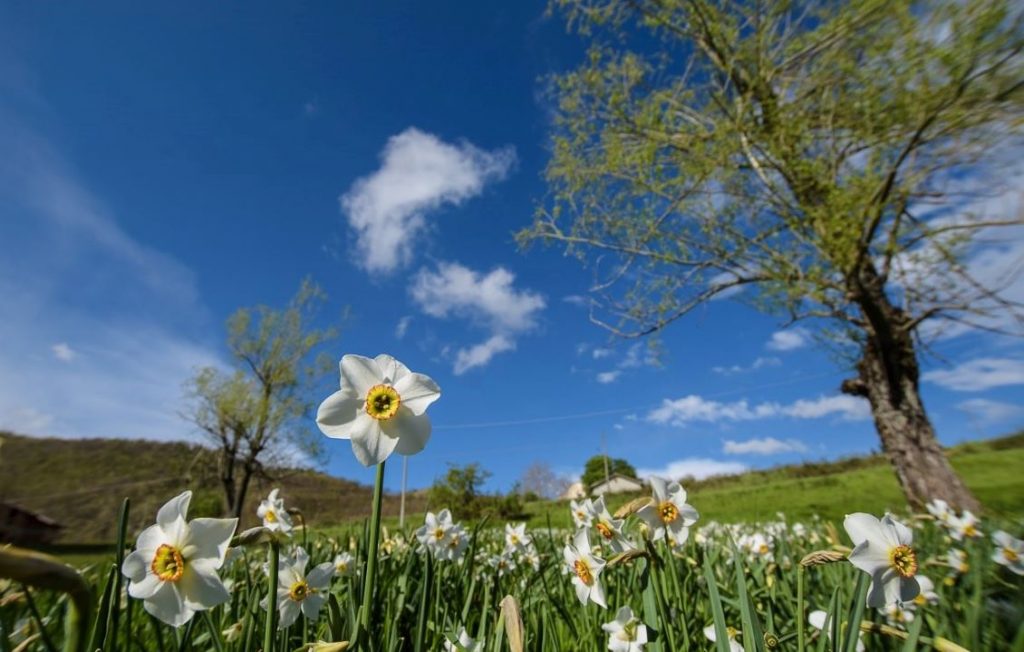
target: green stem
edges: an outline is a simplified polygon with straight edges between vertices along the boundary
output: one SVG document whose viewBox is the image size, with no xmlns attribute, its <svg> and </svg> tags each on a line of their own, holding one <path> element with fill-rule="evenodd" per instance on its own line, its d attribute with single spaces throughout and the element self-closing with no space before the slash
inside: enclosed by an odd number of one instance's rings
<svg viewBox="0 0 1024 652">
<path fill-rule="evenodd" d="M 678 649 L 676 645 L 675 634 L 664 594 L 664 588 L 662 585 L 662 580 L 664 576 L 664 568 L 662 560 L 657 556 L 652 556 L 651 562 L 652 570 L 656 569 L 650 578 L 653 583 L 661 617 L 661 628 L 667 637 L 667 646 L 669 650 L 674 650 Z"/>
<path fill-rule="evenodd" d="M 383 460 L 377 467 L 377 471 L 373 497 L 373 511 L 371 517 L 367 558 L 366 575 L 363 588 L 362 603 L 360 614 L 360 627 L 363 633 L 363 640 L 367 642 L 366 646 L 361 645 L 359 649 L 369 649 L 369 641 L 374 639 L 370 631 L 371 617 L 371 606 L 375 585 L 380 533 L 380 524 L 385 463 Z"/>
<path fill-rule="evenodd" d="M 277 598 L 279 555 L 279 545 L 276 540 L 269 543 L 269 577 L 267 597 L 268 611 L 265 627 L 263 650 L 269 652 L 274 649 L 275 619 L 277 612 Z"/>
<path fill-rule="evenodd" d="M 804 588 L 804 579 L 805 569 L 801 564 L 797 569 L 797 615 L 796 619 L 797 637 L 797 648 L 798 652 L 805 652 L 805 633 L 804 629 L 805 617 Z"/>
</svg>

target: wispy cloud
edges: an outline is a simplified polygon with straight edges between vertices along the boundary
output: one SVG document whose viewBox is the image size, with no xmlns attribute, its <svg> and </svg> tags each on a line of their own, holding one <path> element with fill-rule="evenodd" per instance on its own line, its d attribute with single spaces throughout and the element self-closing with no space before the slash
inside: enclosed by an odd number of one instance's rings
<svg viewBox="0 0 1024 652">
<path fill-rule="evenodd" d="M 748 469 L 747 465 L 739 462 L 718 460 L 707 458 L 690 457 L 672 461 L 661 467 L 653 468 L 637 468 L 638 477 L 647 478 L 654 476 L 674 480 L 685 478 L 703 479 L 708 477 L 741 473 Z"/>
<path fill-rule="evenodd" d="M 774 332 L 770 339 L 766 344 L 766 348 L 776 351 L 789 351 L 801 348 L 807 345 L 810 341 L 810 334 L 806 329 L 798 328 Z"/>
<path fill-rule="evenodd" d="M 971 399 L 958 403 L 956 407 L 972 416 L 980 425 L 988 425 L 1006 423 L 1018 419 L 1024 418 L 1024 409 L 1021 405 L 1002 402 L 980 398 Z"/>
<path fill-rule="evenodd" d="M 804 443 L 794 439 L 781 440 L 771 437 L 759 439 L 755 438 L 744 441 L 725 440 L 722 451 L 726 454 L 739 454 L 770 455 L 791 452 L 806 452 L 808 449 Z"/>
<path fill-rule="evenodd" d="M 515 275 L 500 266 L 486 274 L 475 271 L 457 263 L 440 263 L 437 270 L 421 269 L 415 277 L 410 290 L 412 299 L 424 313 L 437 318 L 462 318 L 479 327 L 490 331 L 489 339 L 472 347 L 459 350 L 456 354 L 455 373 L 461 374 L 473 368 L 487 364 L 496 354 L 514 349 L 517 337 L 535 328 L 540 311 L 546 306 L 542 295 L 529 290 L 515 288 Z"/>
<path fill-rule="evenodd" d="M 51 346 L 51 350 L 55 358 L 63 362 L 71 362 L 77 357 L 77 353 L 65 342 L 61 342 Z"/>
<path fill-rule="evenodd" d="M 620 375 L 622 371 L 617 370 L 613 371 L 610 371 L 598 373 L 596 377 L 597 381 L 602 384 L 609 384 L 615 381 Z"/>
<path fill-rule="evenodd" d="M 396 325 L 395 334 L 396 339 L 403 339 L 412 320 L 412 316 L 403 316 Z"/>
<path fill-rule="evenodd" d="M 1024 360 L 1004 358 L 980 358 L 962 363 L 950 369 L 938 369 L 927 372 L 921 376 L 923 380 L 957 391 L 980 391 L 996 387 L 1024 384 Z"/>
<path fill-rule="evenodd" d="M 370 272 L 389 273 L 409 264 L 428 227 L 427 215 L 446 205 L 457 205 L 480 194 L 488 182 L 504 179 L 516 161 L 514 148 L 508 147 L 488 152 L 467 142 L 456 144 L 446 143 L 437 137 L 414 128 L 410 128 L 390 138 L 381 153 L 381 167 L 371 175 L 358 179 L 340 199 L 342 209 L 356 234 L 359 265 Z"/>
<path fill-rule="evenodd" d="M 866 401 L 860 398 L 844 395 L 824 396 L 811 400 L 802 399 L 788 405 L 770 402 L 765 402 L 753 405 L 744 400 L 728 403 L 705 399 L 696 394 L 676 399 L 664 399 L 661 406 L 647 413 L 646 420 L 653 423 L 681 426 L 691 422 L 703 422 L 712 423 L 732 421 L 750 421 L 769 418 L 787 417 L 802 419 L 812 419 L 835 415 L 846 420 L 862 420 L 870 417 L 870 410 Z"/>
<path fill-rule="evenodd" d="M 716 366 L 712 367 L 712 371 L 718 374 L 727 376 L 752 372 L 764 368 L 778 366 L 782 364 L 781 358 L 773 357 L 757 357 L 750 365 L 746 366 L 737 365 L 727 366 Z"/>
</svg>

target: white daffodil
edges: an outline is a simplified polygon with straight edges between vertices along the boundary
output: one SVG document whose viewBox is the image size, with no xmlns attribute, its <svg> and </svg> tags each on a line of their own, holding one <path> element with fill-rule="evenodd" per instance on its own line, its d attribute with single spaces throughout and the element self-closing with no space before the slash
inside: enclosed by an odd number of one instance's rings
<svg viewBox="0 0 1024 652">
<path fill-rule="evenodd" d="M 849 561 L 856 567 L 871 575 L 872 581 L 867 598 L 867 606 L 878 608 L 897 602 L 910 602 L 920 593 L 920 586 L 915 578 L 918 568 L 917 554 L 912 547 L 913 535 L 911 530 L 887 514 L 880 520 L 870 514 L 856 513 L 845 517 L 844 527 L 856 546 L 849 556 Z"/>
<path fill-rule="evenodd" d="M 698 512 L 686 502 L 687 493 L 678 482 L 667 483 L 664 479 L 652 476 L 649 480 L 652 488 L 653 501 L 639 510 L 638 514 L 650 528 L 653 541 L 667 537 L 674 545 L 682 545 L 688 539 L 689 529 L 699 518 Z"/>
<path fill-rule="evenodd" d="M 238 519 L 198 518 L 186 523 L 187 510 L 192 496 L 191 491 L 186 491 L 168 502 L 157 511 L 156 524 L 145 529 L 138 537 L 135 550 L 124 559 L 121 571 L 129 580 L 128 592 L 131 597 L 143 600 L 146 611 L 165 623 L 177 627 L 189 621 L 196 611 L 208 609 L 228 601 L 229 593 L 216 572 L 223 565 L 228 546 L 237 526 Z"/>
<path fill-rule="evenodd" d="M 915 618 L 914 607 L 914 603 L 907 603 L 895 602 L 887 605 L 883 608 L 879 610 L 884 613 L 889 624 L 895 626 L 899 626 L 904 627 L 912 622 Z"/>
<path fill-rule="evenodd" d="M 575 535 L 572 543 L 566 545 L 563 551 L 564 558 L 569 571 L 573 574 L 572 580 L 578 598 L 582 604 L 586 605 L 588 601 L 592 601 L 601 606 L 607 608 L 603 589 L 599 580 L 599 576 L 605 565 L 603 560 L 594 556 L 591 552 L 588 529 L 581 529 Z"/>
<path fill-rule="evenodd" d="M 321 608 L 328 599 L 329 585 L 334 572 L 334 564 L 330 562 L 321 563 L 312 569 L 307 576 L 305 570 L 310 558 L 302 547 L 296 547 L 293 554 L 280 560 L 278 574 L 278 585 L 275 606 L 279 612 L 278 628 L 286 628 L 295 622 L 300 612 L 309 620 L 316 620 Z M 264 598 L 260 605 L 265 609 L 269 608 L 268 599 Z"/>
<path fill-rule="evenodd" d="M 622 533 L 623 519 L 614 519 L 606 508 L 603 495 L 592 503 L 593 527 L 599 532 L 601 545 L 616 553 L 621 553 L 634 547 L 625 537 Z"/>
<path fill-rule="evenodd" d="M 540 570 L 540 557 L 535 547 L 531 545 L 521 552 L 520 562 L 532 568 L 535 572 Z"/>
<path fill-rule="evenodd" d="M 421 544 L 436 558 L 444 558 L 450 535 L 454 525 L 450 511 L 446 508 L 442 510 L 436 515 L 432 512 L 427 512 L 425 516 L 425 524 L 416 530 L 415 535 Z"/>
<path fill-rule="evenodd" d="M 816 610 L 809 613 L 808 620 L 811 625 L 820 631 L 824 631 L 830 641 L 831 640 L 832 630 L 831 626 L 828 626 L 828 614 L 824 611 Z M 856 652 L 865 652 L 865 646 L 861 639 L 863 632 L 858 631 L 858 639 L 856 645 Z"/>
<path fill-rule="evenodd" d="M 947 565 L 953 570 L 955 575 L 965 574 L 969 569 L 969 565 L 966 552 L 962 550 L 953 548 L 947 554 Z"/>
<path fill-rule="evenodd" d="M 483 643 L 474 641 L 468 634 L 463 626 L 460 631 L 455 642 L 448 639 L 445 640 L 444 647 L 445 652 L 483 652 Z"/>
<path fill-rule="evenodd" d="M 922 606 L 938 604 L 939 600 L 939 596 L 935 591 L 935 586 L 931 579 L 926 576 L 920 574 L 916 576 L 920 587 L 920 593 L 913 599 L 913 604 L 920 607 Z"/>
<path fill-rule="evenodd" d="M 754 534 L 741 536 L 738 541 L 738 546 L 747 552 L 750 557 L 762 559 L 768 561 L 774 561 L 773 550 L 774 541 L 760 532 L 752 533 Z"/>
<path fill-rule="evenodd" d="M 532 544 L 532 538 L 525 532 L 526 524 L 522 523 L 515 526 L 508 522 L 505 527 L 505 534 L 506 548 L 510 550 L 523 550 Z"/>
<path fill-rule="evenodd" d="M 729 645 L 731 652 L 743 652 L 743 646 L 736 641 L 735 638 L 738 632 L 733 627 L 728 627 L 727 632 Z M 713 624 L 703 628 L 703 633 L 708 640 L 715 642 L 717 637 L 715 626 Z"/>
<path fill-rule="evenodd" d="M 516 562 L 508 550 L 500 555 L 493 555 L 488 558 L 488 564 L 496 570 L 499 578 L 514 571 L 516 567 Z"/>
<path fill-rule="evenodd" d="M 1018 575 L 1024 575 L 1024 541 L 1014 538 L 1005 531 L 999 530 L 991 536 L 996 547 L 992 559 L 997 563 L 1006 567 L 1014 573 Z"/>
<path fill-rule="evenodd" d="M 639 619 L 635 617 L 630 607 L 624 605 L 618 611 L 614 620 L 601 625 L 602 629 L 609 634 L 608 650 L 615 652 L 642 652 L 648 640 L 647 628 Z"/>
<path fill-rule="evenodd" d="M 972 512 L 965 510 L 960 517 L 956 517 L 952 518 L 949 524 L 950 529 L 949 534 L 951 538 L 957 541 L 962 541 L 966 539 L 982 537 L 982 535 L 978 528 L 979 520 Z"/>
<path fill-rule="evenodd" d="M 318 408 L 317 423 L 323 433 L 331 438 L 350 439 L 355 456 L 365 467 L 381 463 L 394 452 L 404 455 L 413 455 L 423 450 L 431 434 L 431 424 L 425 412 L 429 405 L 440 397 L 440 387 L 426 375 L 411 372 L 406 366 L 389 355 L 382 354 L 373 359 L 355 355 L 346 355 L 340 360 L 341 389 L 330 396 Z"/>
<path fill-rule="evenodd" d="M 570 510 L 574 525 L 577 529 L 591 526 L 593 519 L 593 504 L 591 499 L 587 498 L 580 501 L 570 501 Z"/>
<path fill-rule="evenodd" d="M 335 556 L 334 560 L 335 574 L 340 577 L 355 575 L 356 571 L 355 561 L 352 555 L 347 552 L 343 552 Z"/>
<path fill-rule="evenodd" d="M 939 499 L 933 499 L 925 505 L 926 509 L 936 520 L 940 524 L 947 527 L 950 526 L 952 521 L 955 517 L 955 512 L 951 509 L 946 501 Z"/>
<path fill-rule="evenodd" d="M 283 499 L 279 498 L 279 489 L 275 488 L 270 493 L 267 499 L 262 501 L 257 510 L 258 517 L 262 519 L 264 527 L 270 530 L 282 532 L 284 534 L 290 534 L 293 526 L 290 516 L 285 507 Z"/>
</svg>

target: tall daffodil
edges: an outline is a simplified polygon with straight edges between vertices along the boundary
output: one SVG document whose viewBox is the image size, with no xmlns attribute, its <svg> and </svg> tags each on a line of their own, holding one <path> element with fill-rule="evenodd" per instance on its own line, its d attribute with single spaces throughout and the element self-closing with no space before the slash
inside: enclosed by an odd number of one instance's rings
<svg viewBox="0 0 1024 652">
<path fill-rule="evenodd" d="M 681 545 L 688 539 L 689 529 L 699 518 L 698 512 L 686 502 L 687 493 L 678 482 L 667 483 L 664 479 L 653 477 L 649 479 L 652 489 L 652 502 L 641 509 L 638 514 L 647 524 L 651 530 L 653 540 L 667 538 L 676 545 Z"/>
<path fill-rule="evenodd" d="M 135 550 L 125 558 L 121 570 L 129 580 L 128 592 L 131 597 L 143 600 L 146 611 L 165 623 L 177 627 L 189 621 L 196 611 L 208 609 L 228 601 L 229 593 L 216 572 L 223 565 L 228 546 L 237 526 L 237 519 L 198 518 L 186 523 L 186 516 L 192 493 L 187 491 L 167 502 L 158 512 L 155 524 L 142 531 L 138 537 Z"/>
<path fill-rule="evenodd" d="M 568 569 L 573 575 L 572 580 L 578 598 L 582 604 L 586 605 L 588 601 L 592 601 L 601 606 L 607 608 L 603 589 L 600 583 L 599 576 L 606 563 L 592 554 L 588 531 L 587 529 L 581 529 L 575 535 L 572 543 L 566 545 L 563 552 Z"/>
<path fill-rule="evenodd" d="M 404 455 L 412 455 L 423 450 L 431 434 L 431 424 L 425 412 L 429 405 L 440 397 L 440 389 L 434 381 L 425 375 L 413 372 L 390 355 L 382 354 L 374 358 L 346 354 L 340 361 L 341 389 L 328 397 L 318 408 L 317 423 L 323 433 L 329 437 L 350 440 L 356 458 L 366 467 L 383 462 L 394 452 Z"/>
<path fill-rule="evenodd" d="M 609 635 L 608 649 L 612 652 L 642 652 L 648 641 L 647 627 L 634 615 L 630 607 L 624 606 L 618 610 L 615 620 L 602 624 L 601 628 Z"/>
<path fill-rule="evenodd" d="M 872 581 L 867 598 L 868 606 L 880 609 L 897 602 L 910 602 L 920 593 L 920 586 L 914 575 L 918 572 L 917 552 L 912 548 L 913 538 L 912 531 L 904 525 L 894 520 L 889 513 L 880 520 L 870 514 L 856 513 L 847 516 L 843 524 L 855 546 L 849 557 L 849 561 L 858 568 L 871 575 Z"/>
<path fill-rule="evenodd" d="M 295 622 L 300 612 L 309 620 L 316 620 L 322 607 L 328 599 L 330 581 L 336 569 L 332 562 L 321 563 L 306 574 L 305 570 L 310 558 L 302 547 L 297 547 L 292 556 L 281 559 L 275 607 L 279 612 L 279 628 L 286 628 Z M 270 609 L 269 600 L 265 599 L 260 604 L 265 609 Z"/>
<path fill-rule="evenodd" d="M 279 531 L 285 534 L 289 534 L 293 527 L 291 519 L 285 507 L 284 502 L 279 496 L 279 489 L 275 488 L 270 493 L 267 499 L 262 501 L 257 510 L 257 516 L 262 519 L 264 527 L 273 531 Z"/>
</svg>

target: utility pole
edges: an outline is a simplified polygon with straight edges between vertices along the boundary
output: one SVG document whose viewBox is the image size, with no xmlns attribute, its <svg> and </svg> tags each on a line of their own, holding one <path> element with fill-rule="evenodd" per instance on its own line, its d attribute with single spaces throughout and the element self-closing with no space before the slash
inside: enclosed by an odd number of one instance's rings
<svg viewBox="0 0 1024 652">
<path fill-rule="evenodd" d="M 608 458 L 606 439 L 605 433 L 601 432 L 601 443 L 603 454 L 605 474 L 605 491 L 607 492 L 610 487 L 609 456 Z"/>
</svg>

